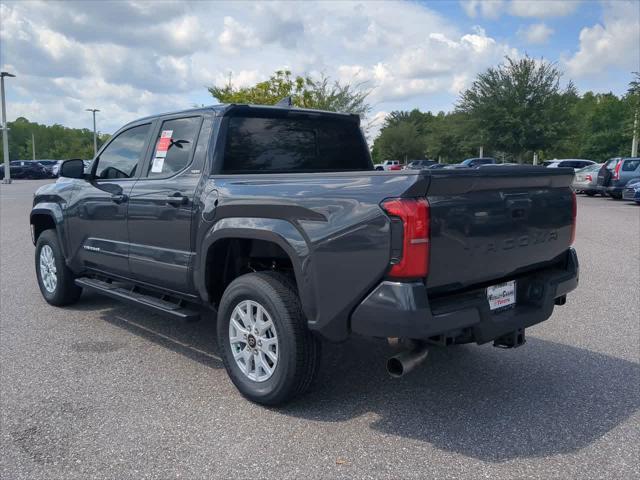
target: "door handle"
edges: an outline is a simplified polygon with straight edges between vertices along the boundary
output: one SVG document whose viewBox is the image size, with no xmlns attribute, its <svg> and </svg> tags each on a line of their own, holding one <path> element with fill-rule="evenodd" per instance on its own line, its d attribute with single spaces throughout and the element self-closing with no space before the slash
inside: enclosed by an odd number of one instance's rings
<svg viewBox="0 0 640 480">
<path fill-rule="evenodd" d="M 175 206 L 179 206 L 188 204 L 189 199 L 185 196 L 184 196 L 179 192 L 177 192 L 172 195 L 168 196 L 167 196 L 165 200 L 167 204 L 169 204 Z"/>
<path fill-rule="evenodd" d="M 124 203 L 128 201 L 128 196 L 125 194 L 115 194 L 111 196 L 111 200 L 115 203 L 118 204 Z"/>
</svg>

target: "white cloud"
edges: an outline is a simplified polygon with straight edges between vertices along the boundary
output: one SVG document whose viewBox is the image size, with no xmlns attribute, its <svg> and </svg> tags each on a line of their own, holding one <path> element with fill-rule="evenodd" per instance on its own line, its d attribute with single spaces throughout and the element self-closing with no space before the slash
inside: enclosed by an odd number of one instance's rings
<svg viewBox="0 0 640 480">
<path fill-rule="evenodd" d="M 462 0 L 461 5 L 467 14 L 472 18 L 480 17 L 494 19 L 499 17 L 503 13 L 505 6 L 505 0 Z"/>
<path fill-rule="evenodd" d="M 579 36 L 579 50 L 565 62 L 571 76 L 582 77 L 603 72 L 609 67 L 616 67 L 629 71 L 637 71 L 639 67 L 640 51 L 640 12 L 637 2 L 623 2 L 619 1 L 607 3 L 603 22 L 582 29 Z"/>
<path fill-rule="evenodd" d="M 579 5 L 579 1 L 575 0 L 512 0 L 509 6 L 509 14 L 520 17 L 537 18 L 559 17 L 568 15 L 576 10 Z"/>
<path fill-rule="evenodd" d="M 243 25 L 230 16 L 224 16 L 224 28 L 218 37 L 218 42 L 224 49 L 233 53 L 243 49 L 257 47 L 259 44 L 258 38 L 252 28 Z"/>
<path fill-rule="evenodd" d="M 547 43 L 555 31 L 544 23 L 535 23 L 537 24 L 532 24 L 525 28 L 519 29 L 517 33 L 522 38 L 529 44 L 543 44 Z"/>
<path fill-rule="evenodd" d="M 350 82 L 366 82 L 373 90 L 371 98 L 376 112 L 400 108 L 426 105 L 425 96 L 450 96 L 480 71 L 514 50 L 478 28 L 466 32 L 424 5 L 412 2 L 378 2 L 374 8 L 359 1 L 315 3 L 279 2 L 248 3 L 226 2 L 163 2 L 160 8 L 145 2 L 5 2 L 0 5 L 2 17 L 0 66 L 8 66 L 19 76 L 10 84 L 10 117 L 22 115 L 39 122 L 87 126 L 83 108 L 100 107 L 102 129 L 110 131 L 139 116 L 215 101 L 206 92 L 206 86 L 225 84 L 231 75 L 234 85 L 245 86 L 267 79 L 276 69 L 287 68 L 296 73 L 328 76 Z"/>
<path fill-rule="evenodd" d="M 504 0 L 462 0 L 461 5 L 469 17 L 474 18 L 481 17 L 491 19 L 498 19 L 502 14 L 507 14 L 518 17 L 535 18 L 544 18 L 565 16 L 575 11 L 579 4 L 579 0 L 511 0 L 509 3 Z"/>
</svg>

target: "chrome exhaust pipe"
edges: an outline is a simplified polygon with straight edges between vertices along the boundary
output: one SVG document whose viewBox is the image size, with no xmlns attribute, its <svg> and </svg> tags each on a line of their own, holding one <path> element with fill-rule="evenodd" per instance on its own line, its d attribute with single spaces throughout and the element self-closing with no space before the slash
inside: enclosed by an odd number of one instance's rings
<svg viewBox="0 0 640 480">
<path fill-rule="evenodd" d="M 401 377 L 413 370 L 416 367 L 426 360 L 428 354 L 427 343 L 416 343 L 412 349 L 400 353 L 390 358 L 387 362 L 387 370 L 390 376 L 397 378 Z"/>
</svg>

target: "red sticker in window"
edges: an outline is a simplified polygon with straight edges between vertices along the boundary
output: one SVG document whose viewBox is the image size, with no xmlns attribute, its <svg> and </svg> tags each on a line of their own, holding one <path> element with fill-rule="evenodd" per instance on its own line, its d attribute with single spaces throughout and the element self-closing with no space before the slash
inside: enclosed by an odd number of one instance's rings
<svg viewBox="0 0 640 480">
<path fill-rule="evenodd" d="M 161 132 L 161 136 L 157 144 L 155 157 L 166 157 L 167 152 L 170 146 L 173 130 L 165 130 Z"/>
</svg>

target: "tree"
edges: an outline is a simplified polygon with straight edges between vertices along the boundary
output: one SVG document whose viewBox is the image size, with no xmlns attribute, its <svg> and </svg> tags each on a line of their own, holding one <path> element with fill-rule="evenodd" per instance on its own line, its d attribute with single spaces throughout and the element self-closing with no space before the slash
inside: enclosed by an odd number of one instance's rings
<svg viewBox="0 0 640 480">
<path fill-rule="evenodd" d="M 479 132 L 486 145 L 509 154 L 519 161 L 524 159 L 525 154 L 547 149 L 554 146 L 571 131 L 570 108 L 578 95 L 571 81 L 565 89 L 560 88 L 561 73 L 553 63 L 538 61 L 528 57 L 518 60 L 507 57 L 505 63 L 478 75 L 471 88 L 462 93 L 457 106 L 457 110 L 468 115 L 474 128 Z"/>
<path fill-rule="evenodd" d="M 207 88 L 212 96 L 222 103 L 235 103 L 265 105 L 273 105 L 287 96 L 292 97 L 293 105 L 300 107 L 357 114 L 363 118 L 370 112 L 370 105 L 366 102 L 370 92 L 362 83 L 357 84 L 341 83 L 337 81 L 332 82 L 326 75 L 316 79 L 306 76 L 293 76 L 289 70 L 278 70 L 268 80 L 249 87 L 235 87 L 231 80 L 224 86 L 214 86 Z"/>
<path fill-rule="evenodd" d="M 32 134 L 35 139 L 36 151 L 36 159 L 61 159 L 78 158 L 89 159 L 93 157 L 93 132 L 88 129 L 75 129 L 56 124 L 48 126 L 32 122 L 23 117 L 18 117 L 14 122 L 8 122 L 9 129 L 9 156 L 11 160 L 23 160 L 32 158 Z M 109 138 L 109 135 L 98 135 L 98 148 Z M 4 161 L 2 151 L 0 151 L 0 162 Z"/>
<path fill-rule="evenodd" d="M 374 144 L 374 160 L 392 159 L 403 160 L 420 159 L 425 157 L 425 147 L 424 138 L 419 133 L 416 125 L 410 122 L 401 122 L 397 124 L 388 126 L 382 129 Z"/>
</svg>

